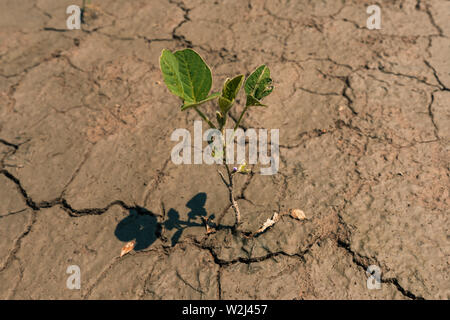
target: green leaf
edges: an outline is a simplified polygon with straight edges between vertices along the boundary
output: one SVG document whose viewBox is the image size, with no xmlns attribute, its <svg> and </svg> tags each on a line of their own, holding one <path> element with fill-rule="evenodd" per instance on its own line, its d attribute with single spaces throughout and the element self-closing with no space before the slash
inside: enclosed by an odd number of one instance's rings
<svg viewBox="0 0 450 320">
<path fill-rule="evenodd" d="M 219 106 L 222 113 L 225 114 L 227 113 L 233 104 L 233 103 L 234 102 L 227 99 L 222 96 L 220 97 L 219 98 Z"/>
<path fill-rule="evenodd" d="M 244 77 L 244 75 L 239 75 L 231 79 L 227 79 L 225 82 L 222 92 L 222 97 L 223 97 L 231 101 L 233 101 L 236 97 L 243 83 Z"/>
<path fill-rule="evenodd" d="M 168 50 L 164 49 L 160 58 L 160 67 L 163 75 L 164 81 L 169 90 L 174 94 L 181 98 L 184 98 L 184 93 L 182 84 L 180 78 L 181 77 L 179 73 L 178 62 L 176 58 L 173 53 Z"/>
<path fill-rule="evenodd" d="M 270 77 L 270 71 L 267 66 L 261 65 L 249 76 L 245 82 L 244 88 L 247 96 L 246 106 L 265 106 L 259 101 L 263 98 L 270 94 L 273 91 L 272 80 Z"/>
<path fill-rule="evenodd" d="M 263 104 L 258 100 L 252 96 L 247 96 L 246 105 L 247 106 L 261 106 L 265 107 L 267 106 Z"/>
<path fill-rule="evenodd" d="M 231 108 L 237 95 L 239 91 L 242 86 L 244 78 L 244 75 L 239 75 L 231 79 L 227 79 L 224 84 L 222 91 L 221 97 L 219 99 L 219 106 L 222 113 L 226 115 Z"/>
<path fill-rule="evenodd" d="M 201 101 L 195 102 L 185 102 L 181 107 L 181 111 L 183 111 L 189 108 L 194 107 L 209 101 L 215 99 L 220 96 L 220 93 L 218 92 L 212 94 L 205 99 Z"/>
<path fill-rule="evenodd" d="M 197 53 L 190 49 L 181 50 L 174 53 L 164 49 L 160 58 L 160 65 L 164 80 L 168 88 L 173 94 L 178 96 L 184 101 L 183 105 L 184 109 L 201 104 L 215 98 L 220 94 L 215 94 L 208 96 L 212 83 L 212 78 L 210 69 L 207 65 Z"/>
</svg>

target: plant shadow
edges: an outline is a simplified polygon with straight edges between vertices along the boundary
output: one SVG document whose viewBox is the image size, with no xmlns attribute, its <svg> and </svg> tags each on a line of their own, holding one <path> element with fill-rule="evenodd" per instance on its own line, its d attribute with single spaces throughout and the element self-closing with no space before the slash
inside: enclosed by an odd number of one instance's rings
<svg viewBox="0 0 450 320">
<path fill-rule="evenodd" d="M 165 217 L 164 222 L 160 223 L 155 215 L 146 209 L 141 207 L 136 207 L 129 210 L 129 215 L 119 222 L 115 230 L 115 236 L 120 240 L 126 242 L 137 240 L 134 249 L 136 251 L 145 249 L 152 245 L 162 234 L 162 230 L 176 230 L 171 237 L 170 242 L 173 247 L 177 244 L 182 234 L 187 228 L 196 227 L 201 227 L 205 228 L 205 219 L 209 226 L 217 230 L 232 227 L 217 225 L 212 221 L 216 218 L 214 214 L 208 214 L 205 208 L 207 197 L 207 193 L 199 192 L 186 203 L 186 207 L 190 210 L 187 214 L 187 220 L 184 221 L 180 219 L 180 215 L 178 211 L 172 208 L 167 213 Z"/>
<path fill-rule="evenodd" d="M 207 212 L 204 207 L 206 202 L 207 196 L 205 192 L 200 192 L 189 200 L 185 206 L 191 210 L 187 214 L 187 221 L 180 220 L 180 216 L 178 212 L 174 208 L 170 209 L 167 213 L 167 219 L 164 223 L 165 229 L 170 230 L 176 229 L 177 231 L 172 235 L 171 240 L 171 245 L 175 246 L 178 242 L 184 230 L 191 227 L 205 227 L 204 222 L 197 222 L 199 217 L 201 219 L 206 218 L 210 221 L 214 219 L 216 215 L 212 214 L 207 218 Z"/>
<path fill-rule="evenodd" d="M 121 221 L 118 224 L 115 230 L 115 236 L 122 241 L 127 241 L 136 240 L 134 250 L 137 251 L 147 248 L 156 241 L 161 232 L 161 226 L 158 222 L 156 217 L 150 212 L 144 208 L 137 207 L 129 210 L 129 215 Z"/>
</svg>

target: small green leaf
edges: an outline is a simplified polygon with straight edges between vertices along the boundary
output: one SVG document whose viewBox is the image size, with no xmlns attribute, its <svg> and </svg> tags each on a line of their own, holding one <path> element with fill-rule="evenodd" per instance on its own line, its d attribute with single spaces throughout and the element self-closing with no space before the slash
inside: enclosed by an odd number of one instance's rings
<svg viewBox="0 0 450 320">
<path fill-rule="evenodd" d="M 272 80 L 270 77 L 270 71 L 267 66 L 261 65 L 249 76 L 245 82 L 244 88 L 247 96 L 246 106 L 265 106 L 259 101 L 263 98 L 270 94 L 273 91 Z"/>
<path fill-rule="evenodd" d="M 242 86 L 244 78 L 244 75 L 239 75 L 231 79 L 227 79 L 224 84 L 222 91 L 221 97 L 219 99 L 219 106 L 222 113 L 226 115 L 231 108 L 237 95 L 239 91 Z"/>
<path fill-rule="evenodd" d="M 243 83 L 244 77 L 244 75 L 239 75 L 231 79 L 227 79 L 225 82 L 222 92 L 222 97 L 226 98 L 231 101 L 233 101 L 236 97 Z"/>
<path fill-rule="evenodd" d="M 210 90 L 212 85 L 212 78 L 210 69 L 207 65 L 197 53 L 190 49 L 184 49 L 173 53 L 168 50 L 163 50 L 160 59 L 160 65 L 164 80 L 169 90 L 183 100 L 184 109 L 192 106 L 196 106 L 217 97 L 215 94 L 208 96 Z"/>
<path fill-rule="evenodd" d="M 231 107 L 233 103 L 233 101 L 231 101 L 226 98 L 222 96 L 220 97 L 219 98 L 219 106 L 221 111 L 225 114 L 228 112 Z"/>
<path fill-rule="evenodd" d="M 258 100 L 252 96 L 247 96 L 246 105 L 247 106 L 261 106 L 265 107 L 267 106 L 263 104 Z"/>
<path fill-rule="evenodd" d="M 183 111 L 189 108 L 197 106 L 204 103 L 212 100 L 215 99 L 220 96 L 220 93 L 218 92 L 212 94 L 205 99 L 201 101 L 195 102 L 185 102 L 181 107 L 181 111 Z"/>
</svg>

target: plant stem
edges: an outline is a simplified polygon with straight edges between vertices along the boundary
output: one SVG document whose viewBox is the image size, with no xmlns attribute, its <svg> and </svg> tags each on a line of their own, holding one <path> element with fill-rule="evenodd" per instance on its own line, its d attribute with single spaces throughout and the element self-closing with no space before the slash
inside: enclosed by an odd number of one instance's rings
<svg viewBox="0 0 450 320">
<path fill-rule="evenodd" d="M 248 105 L 247 107 L 246 105 L 240 116 L 234 128 L 234 131 L 236 131 L 239 126 L 241 121 L 243 117 L 243 116 L 247 110 L 248 109 Z"/>
<path fill-rule="evenodd" d="M 223 145 L 223 163 L 227 171 L 228 177 L 229 182 L 227 183 L 224 178 L 222 173 L 219 172 L 221 176 L 222 180 L 227 187 L 229 192 L 229 199 L 235 213 L 235 222 L 234 228 L 237 232 L 241 224 L 241 216 L 239 207 L 237 202 L 234 197 L 234 185 L 233 183 L 234 173 L 230 171 L 230 169 L 226 163 L 226 139 Z M 236 131 L 244 115 L 248 108 L 247 105 L 242 112 L 234 128 L 234 132 Z M 223 135 L 223 129 L 222 132 Z"/>
<path fill-rule="evenodd" d="M 226 169 L 228 177 L 228 183 L 222 173 L 219 169 L 218 171 L 223 183 L 225 184 L 228 189 L 230 202 L 235 213 L 235 219 L 234 230 L 238 231 L 241 224 L 241 216 L 239 207 L 237 202 L 234 196 L 234 183 L 233 185 L 234 172 L 232 172 L 226 162 L 226 140 L 224 137 L 224 130 L 226 122 L 226 117 L 222 126 L 220 126 L 220 130 L 222 134 L 223 144 L 223 164 Z M 239 125 L 248 107 L 246 106 L 240 116 L 239 119 L 234 128 L 234 133 Z M 204 118 L 206 122 L 210 121 L 196 108 L 197 112 Z M 224 117 L 228 116 L 225 113 Z"/>
<path fill-rule="evenodd" d="M 234 197 L 233 173 L 230 170 L 227 164 L 223 163 L 227 171 L 228 177 L 229 182 L 227 183 L 221 172 L 219 170 L 220 177 L 221 175 L 222 180 L 227 187 L 229 192 L 229 199 L 235 213 L 235 218 L 236 218 L 234 226 L 235 230 L 239 230 L 239 227 L 241 223 L 241 216 L 238 204 Z"/>
<path fill-rule="evenodd" d="M 206 121 L 206 122 L 210 127 L 211 128 L 217 129 L 216 128 L 216 126 L 211 122 L 207 116 L 196 107 L 194 107 L 194 108 L 198 114 L 202 117 L 202 119 Z"/>
</svg>

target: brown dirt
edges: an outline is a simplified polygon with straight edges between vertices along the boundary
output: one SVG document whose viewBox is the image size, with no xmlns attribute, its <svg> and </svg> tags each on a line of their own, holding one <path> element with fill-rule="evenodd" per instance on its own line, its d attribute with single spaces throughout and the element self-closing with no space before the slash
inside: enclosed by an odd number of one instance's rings
<svg viewBox="0 0 450 320">
<path fill-rule="evenodd" d="M 65 9 L 74 0 L 24 0 L 0 3 L 0 237 L 0 298 L 9 299 L 330 299 L 450 299 L 449 263 L 450 107 L 450 1 L 440 0 L 415 0 L 381 1 L 382 30 L 368 30 L 365 26 L 367 1 L 259 1 L 169 1 L 92 1 L 81 30 L 67 30 Z M 280 128 L 280 170 L 275 176 L 239 176 L 237 191 L 245 231 L 254 231 L 274 213 L 300 207 L 309 219 L 300 221 L 284 215 L 275 226 L 257 237 L 248 239 L 233 234 L 228 227 L 234 223 L 226 189 L 212 165 L 175 166 L 170 160 L 170 135 L 175 128 L 192 128 L 195 113 L 179 111 L 179 101 L 168 92 L 162 81 L 158 59 L 163 48 L 174 49 L 195 48 L 213 69 L 214 85 L 217 89 L 226 77 L 250 71 L 263 62 L 270 67 L 275 83 L 274 93 L 265 100 L 270 108 L 254 110 L 243 122 L 243 128 Z M 382 290 L 368 290 L 366 268 L 375 263 L 382 271 Z M 78 265 L 81 270 L 81 290 L 66 289 L 67 266 Z M 206 236 L 201 216 L 215 216 L 214 221 L 222 226 L 217 232 Z M 120 247 L 136 238 L 136 249 L 119 259 Z M 237 106 L 232 115 L 235 119 L 243 106 Z"/>
</svg>

